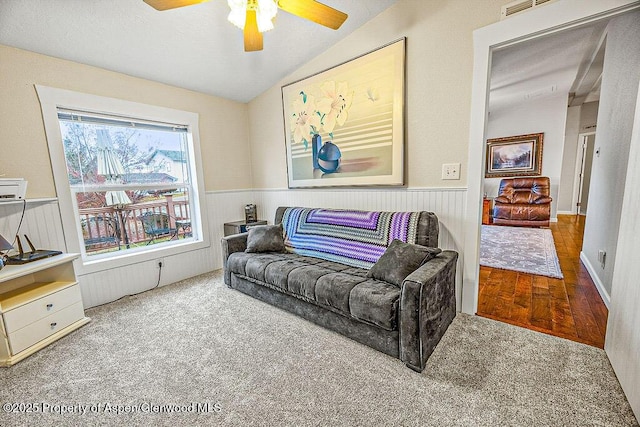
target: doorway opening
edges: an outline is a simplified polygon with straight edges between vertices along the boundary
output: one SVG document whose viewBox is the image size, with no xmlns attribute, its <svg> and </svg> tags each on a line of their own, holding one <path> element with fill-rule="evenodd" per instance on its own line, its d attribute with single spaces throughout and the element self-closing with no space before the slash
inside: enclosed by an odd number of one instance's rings
<svg viewBox="0 0 640 427">
<path fill-rule="evenodd" d="M 573 19 L 565 22 L 556 22 L 548 27 L 541 25 L 535 25 L 532 19 L 530 32 L 524 31 L 520 33 L 512 28 L 513 32 L 505 30 L 506 24 L 501 26 L 496 25 L 494 32 L 488 31 L 484 34 L 476 35 L 477 46 L 485 45 L 487 50 L 483 51 L 484 47 L 476 49 L 476 72 L 474 76 L 474 99 L 472 113 L 471 132 L 472 136 L 470 146 L 470 159 L 484 159 L 486 147 L 478 142 L 486 140 L 489 136 L 489 122 L 495 114 L 490 104 L 489 80 L 488 75 L 492 70 L 495 54 L 502 49 L 509 47 L 519 47 L 532 40 L 549 39 L 565 30 L 569 31 L 594 24 L 606 25 L 610 17 L 622 13 L 620 9 L 616 11 L 601 10 L 590 14 L 586 11 L 578 12 Z M 473 263 L 478 261 L 480 235 L 479 222 L 482 203 L 481 195 L 487 190 L 481 177 L 478 183 L 469 182 L 468 203 L 467 207 L 470 216 L 478 215 L 478 223 L 469 225 L 465 249 L 465 264 L 463 290 L 463 311 L 474 313 L 479 312 L 478 293 L 482 276 L 487 274 L 481 271 L 478 265 L 470 266 L 468 261 L 470 256 Z M 565 210 L 572 211 L 576 224 L 567 224 L 557 223 L 559 228 L 567 228 L 574 225 L 580 230 L 580 218 L 575 216 L 576 210 L 571 209 L 577 205 L 572 203 L 572 194 L 579 198 L 585 212 L 584 207 L 588 202 L 588 194 L 584 192 L 589 188 L 584 179 L 585 172 L 581 160 L 580 170 L 582 185 L 579 190 L 572 188 L 565 199 L 567 203 Z M 469 175 L 479 177 L 484 176 L 484 161 L 479 164 L 474 164 L 475 160 L 469 164 Z M 573 271 L 568 274 L 568 281 L 575 282 L 575 276 L 590 276 L 587 272 Z M 556 88 L 552 85 L 551 89 L 547 91 L 531 91 L 531 97 L 542 96 L 555 92 Z M 559 174 L 554 175 L 550 173 L 552 181 L 552 190 L 558 196 L 558 186 Z M 574 177 L 574 167 L 573 164 L 566 178 L 572 185 Z M 575 250 L 576 254 L 580 253 L 581 236 L 577 238 L 579 243 L 572 242 L 572 246 L 578 246 Z M 511 34 L 511 38 L 499 34 L 498 27 L 503 31 Z M 562 239 L 562 233 L 554 232 L 555 240 Z M 571 149 L 570 156 L 575 160 L 576 147 Z M 529 131 L 514 131 L 512 135 L 533 132 Z M 477 275 L 469 277 L 468 273 L 475 271 Z M 601 282 L 597 289 L 603 295 Z M 563 216 L 558 216 L 556 211 L 553 216 L 560 220 Z M 562 159 L 562 149 L 556 158 Z M 512 83 L 505 83 L 503 87 L 509 87 Z M 576 257 L 575 263 L 579 265 L 580 259 Z M 475 295 L 469 293 L 471 289 L 475 290 Z M 586 18 L 590 16 L 597 16 L 597 18 Z M 568 95 L 569 105 L 572 99 Z M 486 64 L 487 71 L 482 71 Z M 565 288 L 565 293 L 572 291 Z M 521 34 L 517 38 L 514 34 Z M 586 160 L 583 165 L 588 166 Z M 565 250 L 558 248 L 558 252 Z M 548 160 L 545 155 L 544 162 Z M 555 176 L 555 189 L 553 181 Z M 477 139 L 482 134 L 482 139 Z M 573 147 L 577 145 L 576 140 Z M 526 34 L 536 34 L 531 36 Z M 484 93 L 480 94 L 481 89 Z"/>
<path fill-rule="evenodd" d="M 517 178 L 534 182 L 544 182 L 540 176 L 547 180 L 545 196 L 551 196 L 550 222 L 535 221 L 536 215 L 542 215 L 542 207 L 522 200 L 511 208 L 515 227 L 483 222 L 481 234 L 481 250 L 477 315 L 603 348 L 608 311 L 596 287 L 580 259 L 595 137 L 594 132 L 580 134 L 569 132 L 567 128 L 584 129 L 582 103 L 598 101 L 606 35 L 607 21 L 600 21 L 544 37 L 515 44 L 492 52 L 488 103 L 489 113 L 486 123 L 485 138 L 509 139 L 515 135 L 541 134 L 542 165 L 536 176 L 510 174 L 500 179 L 487 176 L 483 179 L 484 209 L 497 196 L 504 197 L 502 190 L 504 179 Z M 581 215 L 558 215 L 559 206 L 567 206 L 566 210 Z M 542 190 L 533 186 L 526 194 L 530 198 Z M 562 176 L 568 181 L 570 191 L 563 191 Z M 525 188 L 515 189 L 520 199 L 525 197 Z M 580 114 L 569 114 L 569 107 L 579 110 Z M 551 264 L 557 267 L 549 270 L 542 268 Z M 545 59 L 541 60 L 537 55 L 544 51 Z M 570 162 L 562 156 L 574 157 Z"/>
</svg>

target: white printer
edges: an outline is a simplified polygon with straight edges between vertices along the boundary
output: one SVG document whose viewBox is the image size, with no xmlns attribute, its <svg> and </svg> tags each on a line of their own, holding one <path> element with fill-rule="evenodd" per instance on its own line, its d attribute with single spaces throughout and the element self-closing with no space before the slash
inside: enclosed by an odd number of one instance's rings
<svg viewBox="0 0 640 427">
<path fill-rule="evenodd" d="M 27 181 L 22 178 L 0 178 L 0 202 L 17 201 L 24 200 L 26 192 L 27 185 Z"/>
</svg>

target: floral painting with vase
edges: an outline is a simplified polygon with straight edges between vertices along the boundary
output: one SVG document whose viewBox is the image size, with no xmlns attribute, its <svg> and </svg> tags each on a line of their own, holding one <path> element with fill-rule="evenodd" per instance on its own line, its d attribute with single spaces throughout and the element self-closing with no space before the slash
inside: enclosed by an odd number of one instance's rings
<svg viewBox="0 0 640 427">
<path fill-rule="evenodd" d="M 282 88 L 289 184 L 289 188 L 306 187 L 375 185 L 403 185 L 403 167 L 404 131 L 403 126 L 404 74 L 404 38 L 398 41 L 352 60 Z"/>
</svg>

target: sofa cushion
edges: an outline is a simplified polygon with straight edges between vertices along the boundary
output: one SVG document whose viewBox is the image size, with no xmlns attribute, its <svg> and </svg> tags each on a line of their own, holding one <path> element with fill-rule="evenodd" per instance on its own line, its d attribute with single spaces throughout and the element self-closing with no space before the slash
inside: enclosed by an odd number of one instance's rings
<svg viewBox="0 0 640 427">
<path fill-rule="evenodd" d="M 274 262 L 282 260 L 279 254 L 275 253 L 261 253 L 259 254 L 246 254 L 249 255 L 244 264 L 244 275 L 252 279 L 259 281 L 266 282 L 265 277 L 265 272 L 268 265 Z"/>
<path fill-rule="evenodd" d="M 294 260 L 279 260 L 271 263 L 265 267 L 265 282 L 271 285 L 275 286 L 284 290 L 288 290 L 288 282 L 290 273 L 298 268 L 306 266 L 306 264 L 302 262 Z"/>
<path fill-rule="evenodd" d="M 396 286 L 367 278 L 367 270 L 346 266 L 342 264 L 289 253 L 253 253 L 237 252 L 229 255 L 227 266 L 230 272 L 250 280 L 318 305 L 345 316 L 376 325 L 389 330 L 396 330 L 396 308 L 400 292 Z"/>
<path fill-rule="evenodd" d="M 316 302 L 316 294 L 315 290 L 318 279 L 321 277 L 334 272 L 333 270 L 321 266 L 317 265 L 306 265 L 291 271 L 288 277 L 288 291 L 292 294 L 301 297 L 306 300 Z"/>
<path fill-rule="evenodd" d="M 315 289 L 316 302 L 320 304 L 334 309 L 347 316 L 350 316 L 349 301 L 351 290 L 357 285 L 367 279 L 361 277 L 338 272 L 334 272 L 322 276 L 318 278 Z"/>
<path fill-rule="evenodd" d="M 293 294 L 299 295 L 310 300 L 315 301 L 316 297 L 315 287 L 317 282 L 320 277 L 335 272 L 357 270 L 366 272 L 366 270 L 349 267 L 339 263 L 319 260 L 315 258 L 299 256 L 299 259 L 305 260 L 305 266 L 296 269 L 290 272 L 288 278 L 288 285 L 289 291 Z M 308 265 L 307 260 L 314 260 L 313 265 Z"/>
<path fill-rule="evenodd" d="M 246 270 L 246 265 L 249 260 L 259 260 L 263 259 L 272 261 L 278 259 L 277 257 L 272 254 L 264 253 L 266 254 L 259 254 L 240 252 L 236 252 L 231 254 L 228 258 L 227 263 L 227 267 L 229 270 L 231 272 L 239 274 L 243 276 L 248 276 Z"/>
<path fill-rule="evenodd" d="M 398 240 L 394 240 L 373 267 L 368 272 L 367 277 L 391 283 L 399 287 L 401 286 L 404 279 L 421 265 L 434 257 L 442 251 L 438 248 L 430 248 L 423 246 L 405 243 Z"/>
<path fill-rule="evenodd" d="M 524 220 L 522 221 L 548 221 L 550 217 L 550 209 L 549 205 L 523 204 L 508 204 L 504 205 L 500 204 L 495 204 L 493 212 L 494 219 Z"/>
<path fill-rule="evenodd" d="M 360 283 L 351 290 L 349 300 L 350 312 L 353 317 L 366 322 L 372 323 L 388 330 L 395 330 L 397 327 L 397 313 L 400 293 L 400 289 L 396 286 L 392 284 L 372 279 Z"/>
<path fill-rule="evenodd" d="M 251 227 L 248 231 L 246 252 L 252 253 L 259 252 L 285 252 L 282 224 L 276 225 L 266 225 Z"/>
</svg>

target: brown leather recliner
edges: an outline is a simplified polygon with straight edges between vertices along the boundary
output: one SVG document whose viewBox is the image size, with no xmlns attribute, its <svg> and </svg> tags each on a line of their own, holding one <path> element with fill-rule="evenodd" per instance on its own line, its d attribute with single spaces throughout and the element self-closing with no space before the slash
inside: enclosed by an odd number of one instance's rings
<svg viewBox="0 0 640 427">
<path fill-rule="evenodd" d="M 548 177 L 528 177 L 524 178 L 516 178 L 502 179 L 499 188 L 498 197 L 494 198 L 493 219 L 493 223 L 497 224 L 517 226 L 548 226 L 550 217 L 550 205 L 552 200 L 549 196 L 550 192 L 550 182 Z"/>
</svg>

